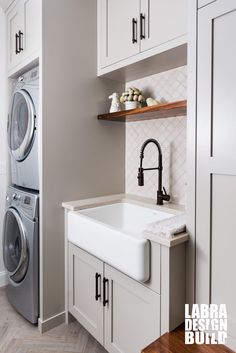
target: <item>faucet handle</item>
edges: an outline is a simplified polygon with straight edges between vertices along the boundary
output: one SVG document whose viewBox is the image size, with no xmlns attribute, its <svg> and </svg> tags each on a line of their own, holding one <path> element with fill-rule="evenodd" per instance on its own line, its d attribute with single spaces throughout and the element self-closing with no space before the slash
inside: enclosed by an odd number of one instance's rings
<svg viewBox="0 0 236 353">
<path fill-rule="evenodd" d="M 164 186 L 163 188 L 164 193 L 163 196 L 163 200 L 166 201 L 170 201 L 170 195 L 168 195 L 166 190 Z"/>
</svg>

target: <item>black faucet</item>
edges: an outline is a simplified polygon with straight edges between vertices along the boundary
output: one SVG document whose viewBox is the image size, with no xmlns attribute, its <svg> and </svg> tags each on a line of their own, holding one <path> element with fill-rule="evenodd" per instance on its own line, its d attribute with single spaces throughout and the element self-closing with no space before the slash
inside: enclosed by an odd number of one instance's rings
<svg viewBox="0 0 236 353">
<path fill-rule="evenodd" d="M 158 170 L 158 182 L 157 201 L 157 205 L 163 205 L 163 201 L 170 201 L 170 195 L 168 195 L 165 188 L 163 187 L 162 189 L 162 173 L 163 169 L 162 160 L 162 152 L 161 147 L 157 140 L 153 139 L 147 139 L 143 144 L 141 148 L 140 157 L 140 166 L 138 170 L 138 185 L 140 186 L 144 186 L 144 171 L 153 170 Z M 154 143 L 156 146 L 158 150 L 158 167 L 152 168 L 143 168 L 142 164 L 143 164 L 144 155 L 144 151 L 146 147 L 149 143 Z"/>
</svg>

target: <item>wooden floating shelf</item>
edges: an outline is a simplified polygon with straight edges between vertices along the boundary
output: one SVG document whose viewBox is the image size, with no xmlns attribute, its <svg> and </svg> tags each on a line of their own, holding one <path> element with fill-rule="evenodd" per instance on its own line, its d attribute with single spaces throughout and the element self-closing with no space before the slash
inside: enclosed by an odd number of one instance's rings
<svg viewBox="0 0 236 353">
<path fill-rule="evenodd" d="M 164 104 L 157 105 L 153 106 L 134 109 L 105 114 L 98 115 L 98 119 L 100 120 L 122 122 L 131 122 L 147 120 L 156 119 L 167 118 L 181 116 L 185 116 L 187 113 L 187 101 L 185 100 Z"/>
</svg>

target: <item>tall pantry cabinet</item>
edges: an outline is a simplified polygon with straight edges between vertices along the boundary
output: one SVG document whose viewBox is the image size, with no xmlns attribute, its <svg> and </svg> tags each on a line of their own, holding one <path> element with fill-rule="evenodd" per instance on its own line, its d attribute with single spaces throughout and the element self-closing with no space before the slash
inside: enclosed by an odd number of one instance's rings
<svg viewBox="0 0 236 353">
<path fill-rule="evenodd" d="M 236 240 L 235 234 L 236 224 L 235 210 L 236 178 L 236 67 L 236 43 L 232 36 L 236 31 L 236 2 L 232 0 L 216 0 L 198 10 L 197 98 L 197 134 L 196 213 L 196 302 L 201 303 L 206 303 L 226 304 L 228 316 L 228 338 L 227 343 L 231 348 L 236 349 L 236 282 L 234 277 Z"/>
</svg>

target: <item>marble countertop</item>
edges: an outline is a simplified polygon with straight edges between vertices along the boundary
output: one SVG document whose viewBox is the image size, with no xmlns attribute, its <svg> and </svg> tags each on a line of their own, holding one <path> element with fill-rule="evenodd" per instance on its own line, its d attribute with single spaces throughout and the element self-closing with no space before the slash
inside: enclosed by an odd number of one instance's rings
<svg viewBox="0 0 236 353">
<path fill-rule="evenodd" d="M 127 202 L 161 211 L 177 215 L 183 214 L 185 212 L 185 208 L 179 205 L 167 203 L 162 206 L 155 205 L 155 200 L 138 196 L 126 194 L 116 194 L 114 195 L 102 196 L 98 197 L 66 202 L 62 202 L 62 207 L 69 211 L 73 211 L 75 212 L 87 208 L 91 208 L 110 204 L 112 203 Z M 187 241 L 189 237 L 187 233 L 182 233 L 177 235 L 170 239 L 149 233 L 151 234 L 145 234 L 144 237 L 149 240 L 164 245 L 168 247 L 172 247 Z"/>
</svg>

